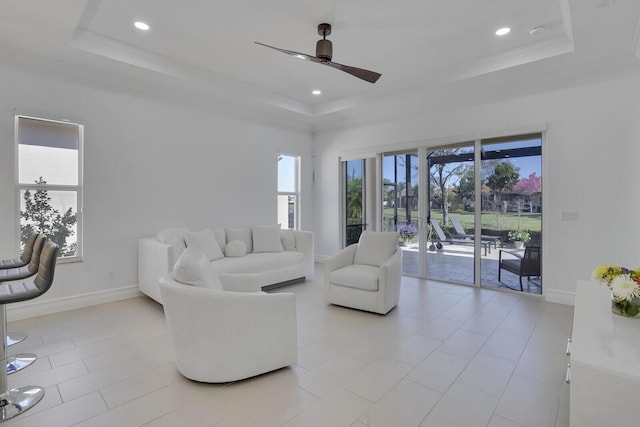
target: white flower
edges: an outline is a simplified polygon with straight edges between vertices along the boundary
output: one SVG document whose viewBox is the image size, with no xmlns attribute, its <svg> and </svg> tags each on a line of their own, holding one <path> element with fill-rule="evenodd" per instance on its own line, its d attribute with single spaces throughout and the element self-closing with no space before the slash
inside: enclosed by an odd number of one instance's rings
<svg viewBox="0 0 640 427">
<path fill-rule="evenodd" d="M 640 297 L 640 287 L 635 281 L 631 279 L 630 275 L 626 274 L 622 274 L 617 276 L 611 281 L 610 285 L 615 298 L 620 301 L 626 300 L 630 300 L 636 297 Z"/>
</svg>

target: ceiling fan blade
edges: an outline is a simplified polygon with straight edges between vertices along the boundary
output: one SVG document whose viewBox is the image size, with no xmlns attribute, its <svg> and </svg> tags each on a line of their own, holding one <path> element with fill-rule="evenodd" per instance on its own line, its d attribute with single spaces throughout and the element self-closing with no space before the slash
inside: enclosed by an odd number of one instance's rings
<svg viewBox="0 0 640 427">
<path fill-rule="evenodd" d="M 306 54 L 288 50 L 268 45 L 258 42 L 253 42 L 259 45 L 267 47 L 281 52 L 297 58 L 319 63 L 323 62 L 322 60 L 314 56 Z"/>
<path fill-rule="evenodd" d="M 341 64 L 329 61 L 324 62 L 320 61 L 325 65 L 329 66 L 347 73 L 366 81 L 371 83 L 375 83 L 381 76 L 382 74 L 368 70 Z"/>
<path fill-rule="evenodd" d="M 280 48 L 268 45 L 258 42 L 253 42 L 259 45 L 273 49 L 297 58 L 326 65 L 344 72 L 371 83 L 375 83 L 381 76 L 381 74 L 376 72 L 333 62 L 310 55 Z"/>
</svg>

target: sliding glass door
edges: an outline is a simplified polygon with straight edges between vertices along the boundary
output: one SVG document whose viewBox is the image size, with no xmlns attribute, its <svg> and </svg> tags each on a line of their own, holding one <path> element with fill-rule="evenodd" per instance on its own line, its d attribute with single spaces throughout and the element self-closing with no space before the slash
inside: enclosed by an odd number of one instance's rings
<svg viewBox="0 0 640 427">
<path fill-rule="evenodd" d="M 381 153 L 374 157 L 343 161 L 343 245 L 355 243 L 364 229 L 399 232 L 403 253 L 403 274 L 442 281 L 478 286 L 505 288 L 538 294 L 542 293 L 542 135 L 538 133 L 500 138 L 483 139 L 450 145 Z"/>
<path fill-rule="evenodd" d="M 383 197 L 382 231 L 395 231 L 400 233 L 400 244 L 403 250 L 403 274 L 419 276 L 418 252 L 419 248 L 419 214 L 418 210 L 419 194 L 419 161 L 417 150 L 407 152 L 385 153 L 382 157 L 382 191 Z"/>
<path fill-rule="evenodd" d="M 362 232 L 366 229 L 365 188 L 365 159 L 359 159 L 357 160 L 351 160 L 344 162 L 345 190 L 345 214 L 344 247 L 357 242 Z"/>
<path fill-rule="evenodd" d="M 505 288 L 537 294 L 542 294 L 542 215 L 541 154 L 542 136 L 537 134 L 487 139 L 430 150 L 426 153 L 428 176 L 426 215 L 428 226 L 428 245 L 425 249 L 426 277 L 432 279 L 488 287 Z"/>
<path fill-rule="evenodd" d="M 482 140 L 482 180 L 485 190 L 482 200 L 482 233 L 500 236 L 498 254 L 482 265 L 482 285 L 489 287 L 505 287 L 515 290 L 538 294 L 542 293 L 541 265 L 542 227 L 542 139 L 540 134 Z"/>
<path fill-rule="evenodd" d="M 458 283 L 475 284 L 475 260 L 476 256 L 475 223 L 475 178 L 474 143 L 465 144 L 427 151 L 426 160 L 428 175 L 426 223 L 428 227 L 428 245 L 426 253 L 426 270 L 427 278 Z"/>
</svg>

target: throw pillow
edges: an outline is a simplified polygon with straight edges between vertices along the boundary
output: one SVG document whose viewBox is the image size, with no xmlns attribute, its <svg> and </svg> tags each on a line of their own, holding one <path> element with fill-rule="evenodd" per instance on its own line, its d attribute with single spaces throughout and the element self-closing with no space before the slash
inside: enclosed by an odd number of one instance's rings
<svg viewBox="0 0 640 427">
<path fill-rule="evenodd" d="M 214 235 L 219 247 L 220 247 L 221 251 L 224 252 L 226 245 L 226 233 L 224 227 L 220 227 L 213 230 Z"/>
<path fill-rule="evenodd" d="M 210 288 L 216 290 L 224 290 L 218 276 L 212 268 L 210 263 L 203 251 L 195 246 L 190 246 L 185 249 L 174 266 L 173 273 L 174 279 L 179 282 L 185 284 Z"/>
<path fill-rule="evenodd" d="M 184 235 L 189 232 L 189 228 L 166 228 L 158 231 L 156 236 L 159 241 L 173 246 L 175 247 L 176 253 L 178 255 L 182 253 L 186 247 L 184 239 Z"/>
<path fill-rule="evenodd" d="M 354 264 L 361 264 L 375 266 L 380 266 L 387 260 L 388 260 L 398 247 L 399 239 L 399 234 L 392 232 L 380 232 L 364 231 L 361 235 L 359 241 L 354 260 Z"/>
<path fill-rule="evenodd" d="M 294 230 L 290 229 L 282 229 L 281 232 L 281 241 L 284 251 L 296 251 L 296 245 L 295 234 Z"/>
<path fill-rule="evenodd" d="M 246 253 L 249 253 L 253 251 L 252 238 L 251 228 L 247 227 L 242 228 L 226 228 L 226 240 L 229 242 L 233 240 L 239 240 L 245 243 L 246 249 Z"/>
<path fill-rule="evenodd" d="M 203 230 L 195 232 L 190 232 L 185 234 L 186 247 L 195 246 L 202 250 L 210 261 L 213 261 L 224 257 L 212 230 L 208 228 Z"/>
<path fill-rule="evenodd" d="M 235 240 L 228 242 L 225 248 L 225 257 L 240 257 L 244 256 L 247 252 L 246 251 L 246 247 L 245 243 L 239 240 Z"/>
<path fill-rule="evenodd" d="M 283 252 L 283 247 L 281 241 L 281 231 L 280 224 L 275 224 L 271 225 L 255 225 L 252 227 L 253 233 L 253 252 Z"/>
</svg>

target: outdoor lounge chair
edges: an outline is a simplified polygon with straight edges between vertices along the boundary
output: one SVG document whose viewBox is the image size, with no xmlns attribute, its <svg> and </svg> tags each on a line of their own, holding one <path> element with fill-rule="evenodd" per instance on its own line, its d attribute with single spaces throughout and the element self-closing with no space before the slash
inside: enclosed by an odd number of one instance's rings
<svg viewBox="0 0 640 427">
<path fill-rule="evenodd" d="M 447 237 L 445 233 L 441 227 L 436 219 L 431 218 L 430 222 L 437 235 L 439 243 L 462 244 L 471 245 L 475 244 L 473 240 L 462 239 Z M 481 240 L 482 245 L 484 249 L 484 255 L 486 256 L 489 251 L 490 254 L 490 242 L 485 240 Z"/>
<path fill-rule="evenodd" d="M 476 236 L 473 234 L 467 234 L 462 226 L 460 222 L 456 217 L 450 216 L 449 219 L 450 219 L 455 230 L 455 234 L 454 237 L 459 238 L 468 238 L 473 240 Z M 491 243 L 491 241 L 497 250 L 497 242 L 500 238 L 499 236 L 481 235 L 481 239 L 487 241 Z"/>
</svg>

